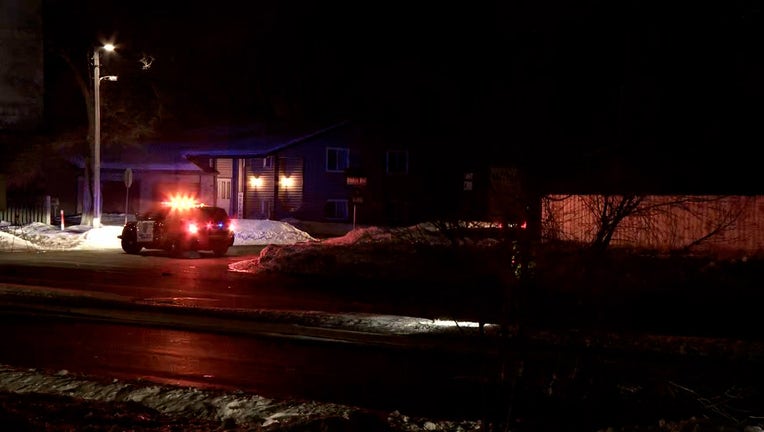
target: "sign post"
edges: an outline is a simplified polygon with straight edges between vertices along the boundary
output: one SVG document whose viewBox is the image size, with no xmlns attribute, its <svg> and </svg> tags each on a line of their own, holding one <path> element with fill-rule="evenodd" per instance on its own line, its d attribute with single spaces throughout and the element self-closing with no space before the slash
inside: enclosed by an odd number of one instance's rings
<svg viewBox="0 0 764 432">
<path fill-rule="evenodd" d="M 367 181 L 367 177 L 360 175 L 347 175 L 346 180 L 346 184 L 352 187 L 352 197 L 353 211 L 352 222 L 353 230 L 357 229 L 356 228 L 357 216 L 357 206 L 363 203 L 363 198 L 362 189 L 366 187 Z"/>
<path fill-rule="evenodd" d="M 357 229 L 356 228 L 357 212 L 357 207 L 358 205 L 363 203 L 363 197 L 361 194 L 360 190 L 356 190 L 353 195 L 352 197 L 353 211 L 353 230 Z"/>
<path fill-rule="evenodd" d="M 129 189 L 133 181 L 133 174 L 131 168 L 126 168 L 124 175 L 124 183 L 126 187 L 125 214 L 125 226 L 128 220 L 127 214 L 128 216 L 129 193 Z"/>
</svg>

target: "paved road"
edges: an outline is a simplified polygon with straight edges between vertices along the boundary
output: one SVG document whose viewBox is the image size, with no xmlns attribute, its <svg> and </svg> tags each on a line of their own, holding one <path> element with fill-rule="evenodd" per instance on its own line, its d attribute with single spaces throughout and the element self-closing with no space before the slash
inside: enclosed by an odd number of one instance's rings
<svg viewBox="0 0 764 432">
<path fill-rule="evenodd" d="M 271 398 L 291 400 L 311 400 L 346 404 L 390 412 L 397 410 L 413 415 L 438 418 L 479 418 L 483 388 L 485 363 L 475 351 L 456 351 L 448 349 L 418 349 L 410 343 L 405 348 L 381 344 L 337 343 L 337 339 L 319 338 L 312 332 L 288 338 L 284 335 L 246 334 L 242 331 L 190 331 L 164 327 L 160 321 L 151 326 L 34 316 L 9 315 L 5 310 L 0 323 L 0 363 L 20 367 L 54 371 L 67 369 L 70 373 L 129 380 L 141 379 L 158 383 L 249 392 Z"/>
<path fill-rule="evenodd" d="M 523 370 L 522 387 L 517 389 L 516 412 L 530 417 L 554 414 L 568 423 L 575 420 L 591 428 L 630 418 L 648 418 L 650 425 L 670 412 L 687 417 L 705 414 L 697 399 L 722 394 L 730 388 L 762 389 L 761 362 L 764 350 L 759 346 L 681 338 L 645 338 L 630 340 L 625 335 L 616 335 L 607 342 L 602 335 L 578 335 L 578 340 L 561 338 L 559 334 L 536 333 L 528 346 L 506 346 L 509 370 L 501 370 L 495 361 L 500 346 L 489 340 L 487 348 L 476 338 L 446 339 L 418 336 L 405 337 L 317 324 L 311 311 L 383 313 L 390 310 L 410 312 L 422 301 L 405 302 L 406 287 L 386 287 L 340 280 L 330 281 L 228 272 L 226 263 L 254 256 L 256 251 L 225 257 L 181 260 L 160 256 L 85 251 L 38 254 L 0 254 L 0 330 L 6 335 L 0 348 L 0 362 L 128 377 L 145 377 L 167 382 L 244 388 L 278 396 L 291 395 L 361 404 L 440 417 L 442 413 L 472 416 L 496 402 L 494 380 L 501 373 Z"/>
<path fill-rule="evenodd" d="M 157 251 L 135 255 L 126 254 L 121 251 L 79 251 L 0 254 L 0 283 L 6 283 L 71 289 L 86 292 L 114 294 L 137 301 L 186 306 L 256 309 L 293 309 L 316 310 L 337 309 L 336 303 L 328 299 L 316 286 L 306 288 L 305 283 L 281 276 L 265 275 L 255 275 L 230 271 L 227 266 L 233 262 L 254 258 L 261 248 L 242 248 L 233 247 L 225 258 L 214 258 L 204 255 L 197 259 L 173 259 Z"/>
<path fill-rule="evenodd" d="M 138 301 L 185 306 L 243 309 L 267 309 L 396 314 L 429 317 L 448 316 L 449 310 L 438 308 L 429 296 L 407 286 L 391 286 L 369 280 L 360 281 L 342 277 L 331 279 L 310 279 L 274 274 L 253 274 L 229 271 L 228 265 L 233 262 L 255 258 L 263 246 L 231 247 L 226 257 L 218 258 L 203 254 L 198 259 L 174 259 L 161 252 L 145 252 L 140 255 L 131 255 L 118 251 L 83 251 L 0 253 L 0 283 L 51 287 L 97 293 L 109 293 Z"/>
<path fill-rule="evenodd" d="M 158 382 L 249 391 L 270 397 L 321 400 L 436 417 L 479 417 L 488 357 L 468 342 L 418 335 L 403 337 L 360 327 L 361 315 L 354 319 L 356 328 L 332 322 L 330 314 L 383 312 L 399 307 L 392 301 L 385 305 L 363 290 L 356 296 L 352 285 L 326 287 L 325 282 L 277 275 L 255 275 L 228 271 L 227 264 L 256 256 L 260 248 L 233 248 L 225 258 L 174 259 L 160 254 L 127 255 L 119 251 L 89 251 L 0 254 L 0 330 L 5 336 L 0 343 L 0 363 L 49 370 L 66 369 L 72 372 L 127 379 L 146 378 Z"/>
</svg>

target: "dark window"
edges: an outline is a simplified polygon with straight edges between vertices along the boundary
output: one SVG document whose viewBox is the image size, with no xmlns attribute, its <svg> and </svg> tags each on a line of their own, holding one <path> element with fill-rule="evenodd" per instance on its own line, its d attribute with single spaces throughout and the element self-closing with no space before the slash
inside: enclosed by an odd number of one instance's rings
<svg viewBox="0 0 764 432">
<path fill-rule="evenodd" d="M 327 219 L 338 220 L 347 220 L 348 216 L 348 200 L 335 199 L 331 199 L 326 201 L 325 208 L 325 216 Z"/>
<path fill-rule="evenodd" d="M 389 150 L 386 154 L 386 170 L 388 174 L 400 175 L 408 173 L 408 152 L 404 150 Z"/>
<path fill-rule="evenodd" d="M 273 156 L 267 156 L 263 158 L 263 162 L 262 167 L 265 169 L 272 169 L 273 165 Z"/>
<path fill-rule="evenodd" d="M 344 172 L 348 168 L 349 164 L 349 148 L 338 148 L 328 147 L 326 153 L 326 170 L 330 172 Z"/>
</svg>

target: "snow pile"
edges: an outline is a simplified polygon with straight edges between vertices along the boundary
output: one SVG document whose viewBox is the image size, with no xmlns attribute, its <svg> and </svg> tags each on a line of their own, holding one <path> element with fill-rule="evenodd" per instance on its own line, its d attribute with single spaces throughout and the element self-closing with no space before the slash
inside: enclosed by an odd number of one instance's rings
<svg viewBox="0 0 764 432">
<path fill-rule="evenodd" d="M 316 240 L 307 233 L 285 222 L 269 220 L 257 220 L 241 219 L 233 221 L 235 236 L 234 245 L 291 244 L 312 241 Z"/>
<path fill-rule="evenodd" d="M 420 224 L 409 227 L 393 228 L 369 227 L 354 229 L 342 236 L 307 242 L 288 244 L 268 244 L 256 258 L 229 264 L 229 270 L 249 273 L 276 272 L 303 275 L 333 275 L 340 274 L 368 279 L 395 281 L 418 281 L 459 283 L 472 280 L 475 268 L 457 254 L 448 238 L 432 224 Z M 485 252 L 496 243 L 489 240 L 473 243 Z M 391 267 L 397 271 L 390 272 Z"/>
<path fill-rule="evenodd" d="M 0 231 L 0 250 L 7 251 L 20 251 L 39 250 L 38 246 L 28 240 L 21 238 L 14 234 L 7 231 L 7 227 Z"/>
<path fill-rule="evenodd" d="M 121 241 L 118 236 L 122 233 L 125 215 L 105 215 L 103 226 L 96 228 L 86 225 L 73 225 L 63 227 L 36 222 L 21 226 L 16 226 L 4 221 L 0 222 L 0 250 L 16 252 L 34 251 L 96 250 L 121 249 Z M 235 235 L 234 246 L 253 245 L 267 245 L 271 244 L 286 245 L 316 241 L 311 235 L 287 223 L 278 221 L 241 219 L 233 221 Z"/>
<path fill-rule="evenodd" d="M 333 415 L 347 417 L 353 408 L 341 405 L 312 402 L 298 403 L 286 403 L 255 395 L 229 393 L 171 386 L 164 386 L 151 384 L 144 386 L 116 381 L 105 384 L 75 377 L 63 370 L 54 375 L 42 374 L 32 370 L 21 371 L 0 365 L 0 385 L 2 390 L 20 393 L 32 393 L 42 391 L 48 394 L 67 396 L 76 395 L 82 399 L 112 402 L 135 402 L 172 416 L 193 417 L 208 420 L 226 421 L 230 419 L 240 424 L 259 424 L 264 426 L 291 417 L 303 417 L 313 415 Z"/>
<path fill-rule="evenodd" d="M 22 226 L 11 226 L 6 222 L 2 222 L 1 226 L 3 237 L 3 250 L 18 250 L 27 249 L 50 250 L 66 250 L 78 248 L 84 241 L 82 231 L 77 229 L 78 228 L 61 230 L 54 226 L 37 222 Z"/>
<path fill-rule="evenodd" d="M 264 271 L 274 271 L 315 274 L 342 272 L 346 266 L 353 266 L 356 273 L 360 267 L 382 268 L 387 261 L 401 258 L 401 254 L 410 250 L 410 246 L 414 243 L 436 245 L 445 243 L 444 239 L 437 231 L 418 226 L 408 228 L 388 229 L 376 227 L 359 228 L 351 231 L 342 236 L 319 240 L 288 243 L 273 243 L 264 248 L 256 259 L 232 263 L 228 268 L 233 271 L 254 273 Z M 397 250 L 398 254 L 391 253 L 391 249 Z M 361 249 L 364 253 L 358 253 Z"/>
<path fill-rule="evenodd" d="M 312 421 L 319 421 L 325 424 L 332 424 L 331 419 L 336 419 L 335 423 L 345 424 L 344 431 L 351 424 L 372 425 L 374 430 L 382 428 L 393 431 L 480 431 L 480 423 L 475 421 L 436 421 L 425 419 L 416 419 L 402 415 L 397 411 L 384 415 L 345 405 L 310 401 L 281 401 L 241 392 L 227 392 L 163 385 L 121 382 L 117 380 L 104 383 L 76 377 L 63 370 L 55 374 L 46 374 L 33 370 L 19 370 L 0 364 L 0 390 L 21 394 L 32 394 L 41 392 L 50 395 L 80 398 L 85 401 L 113 402 L 133 402 L 175 418 L 190 418 L 218 423 L 226 426 L 226 430 L 232 430 L 232 425 L 284 431 L 292 425 L 301 431 L 300 425 L 310 425 Z"/>
<path fill-rule="evenodd" d="M 330 245 L 371 244 L 377 244 L 381 243 L 390 244 L 394 243 L 403 244 L 418 244 L 441 245 L 447 245 L 448 241 L 434 225 L 430 224 L 420 224 L 409 227 L 397 228 L 368 227 L 355 229 L 340 237 L 325 239 L 322 243 Z"/>
</svg>

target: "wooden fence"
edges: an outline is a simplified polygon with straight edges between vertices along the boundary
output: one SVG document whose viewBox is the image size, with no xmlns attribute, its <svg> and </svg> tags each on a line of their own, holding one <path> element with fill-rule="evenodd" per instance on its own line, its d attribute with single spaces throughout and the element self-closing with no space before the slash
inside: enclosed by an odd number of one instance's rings
<svg viewBox="0 0 764 432">
<path fill-rule="evenodd" d="M 645 196 L 638 209 L 623 220 L 615 231 L 612 240 L 611 245 L 659 250 L 677 250 L 689 247 L 696 250 L 731 251 L 756 253 L 764 251 L 764 196 Z M 587 243 L 592 241 L 601 223 L 601 211 L 608 199 L 618 198 L 599 195 L 550 195 L 542 198 L 542 235 L 544 239 L 582 242 Z"/>
<path fill-rule="evenodd" d="M 0 208 L 0 221 L 6 222 L 17 226 L 29 224 L 34 222 L 38 222 L 47 224 L 51 224 L 51 196 L 46 196 L 39 199 L 31 201 L 28 203 L 15 203 L 9 200 L 5 208 Z"/>
</svg>

